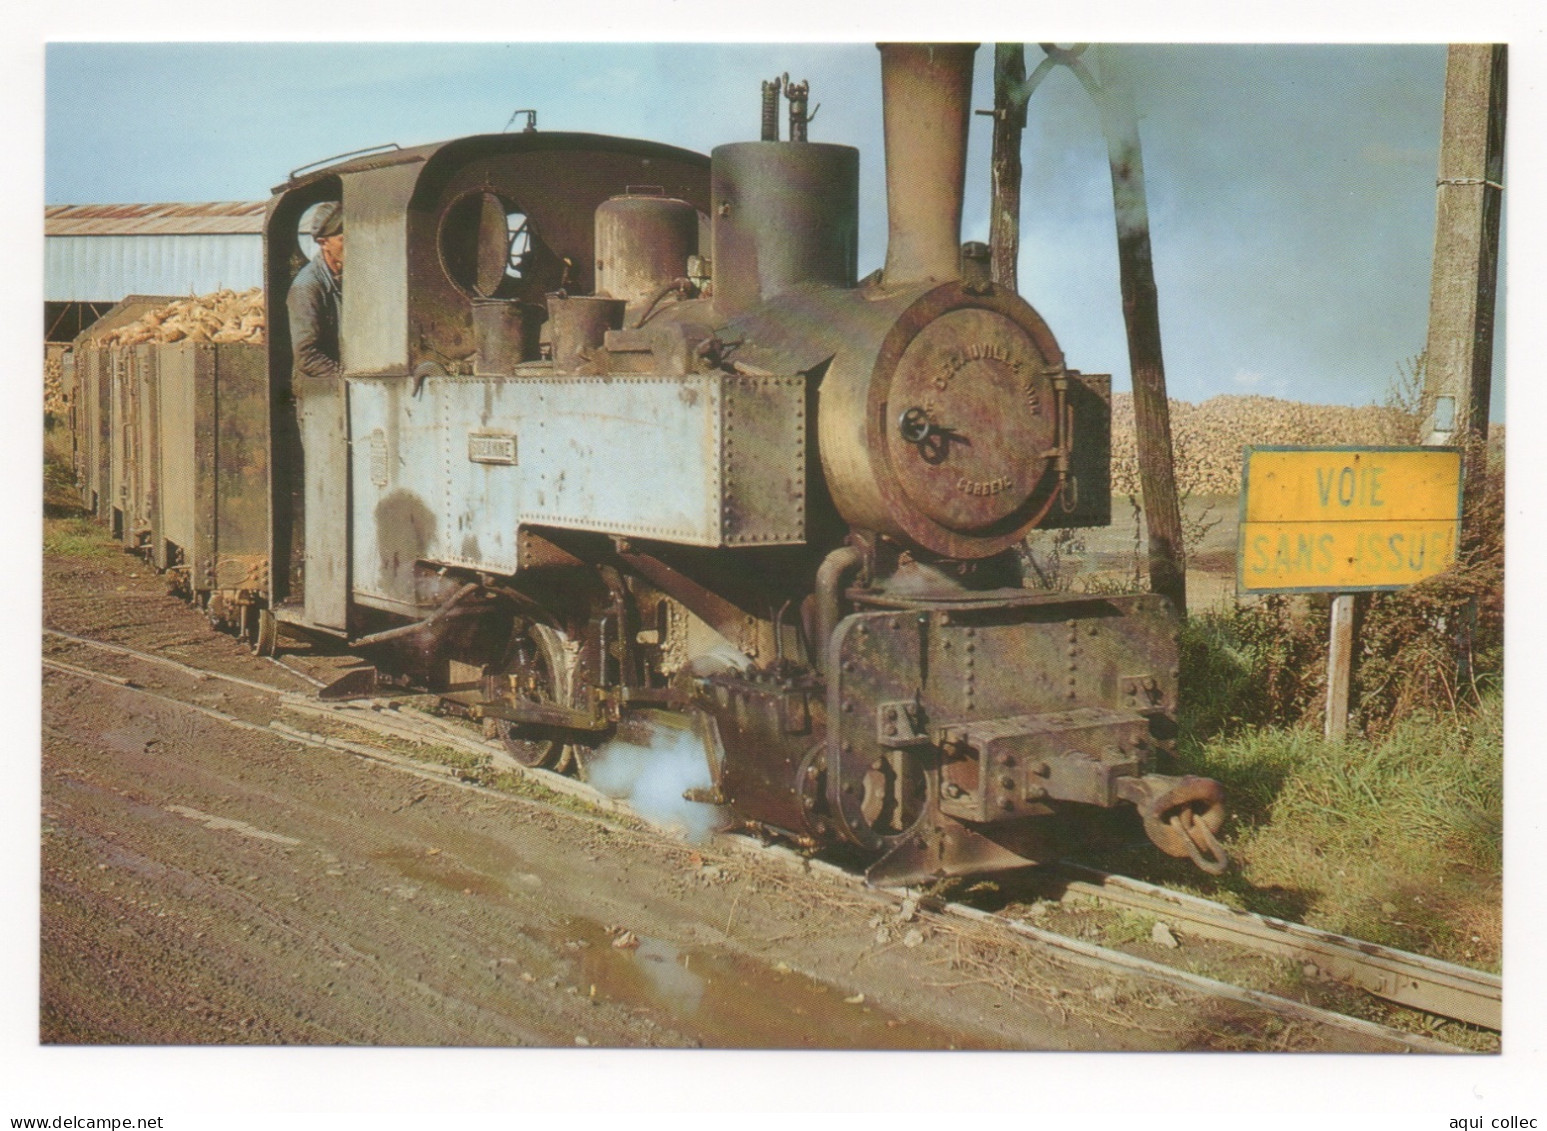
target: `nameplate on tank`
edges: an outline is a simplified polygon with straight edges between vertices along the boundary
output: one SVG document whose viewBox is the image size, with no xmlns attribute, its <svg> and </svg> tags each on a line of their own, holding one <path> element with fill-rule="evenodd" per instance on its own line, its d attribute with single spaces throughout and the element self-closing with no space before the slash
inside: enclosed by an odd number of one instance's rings
<svg viewBox="0 0 1547 1131">
<path fill-rule="evenodd" d="M 517 447 L 516 436 L 510 433 L 488 432 L 477 432 L 468 434 L 468 460 L 475 463 L 513 466 L 517 464 Z"/>
<path fill-rule="evenodd" d="M 378 487 L 387 487 L 390 481 L 390 465 L 386 435 L 381 428 L 372 431 L 368 438 L 370 477 L 371 483 Z"/>
</svg>

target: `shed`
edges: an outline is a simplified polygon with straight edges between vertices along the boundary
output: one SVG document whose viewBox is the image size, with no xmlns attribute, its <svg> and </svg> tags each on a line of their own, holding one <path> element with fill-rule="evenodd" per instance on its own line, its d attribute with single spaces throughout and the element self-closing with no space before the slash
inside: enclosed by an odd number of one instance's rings
<svg viewBox="0 0 1547 1131">
<path fill-rule="evenodd" d="M 266 202 L 52 205 L 45 207 L 45 341 L 69 340 L 127 295 L 147 293 L 181 295 L 206 293 L 224 288 L 240 291 L 262 285 L 262 234 Z"/>
</svg>

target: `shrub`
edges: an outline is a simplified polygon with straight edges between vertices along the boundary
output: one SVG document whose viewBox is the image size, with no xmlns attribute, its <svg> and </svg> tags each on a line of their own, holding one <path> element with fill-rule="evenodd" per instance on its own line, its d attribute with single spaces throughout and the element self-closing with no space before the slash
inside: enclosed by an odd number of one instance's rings
<svg viewBox="0 0 1547 1131">
<path fill-rule="evenodd" d="M 1501 442 L 1488 451 L 1478 445 L 1468 456 L 1469 465 L 1476 461 L 1479 469 L 1469 476 L 1470 497 L 1464 515 L 1457 563 L 1445 573 L 1404 591 L 1373 595 L 1358 631 L 1360 651 L 1353 678 L 1357 716 L 1366 731 L 1382 734 L 1398 720 L 1416 712 L 1477 704 L 1485 688 L 1502 685 L 1504 618 L 1503 567 L 1504 480 Z"/>
<path fill-rule="evenodd" d="M 1178 721 L 1184 739 L 1199 741 L 1246 727 L 1295 725 L 1315 709 L 1325 682 L 1325 657 L 1328 619 L 1326 601 L 1306 603 L 1275 595 L 1255 603 L 1189 616 L 1182 629 L 1180 653 L 1182 696 Z"/>
</svg>

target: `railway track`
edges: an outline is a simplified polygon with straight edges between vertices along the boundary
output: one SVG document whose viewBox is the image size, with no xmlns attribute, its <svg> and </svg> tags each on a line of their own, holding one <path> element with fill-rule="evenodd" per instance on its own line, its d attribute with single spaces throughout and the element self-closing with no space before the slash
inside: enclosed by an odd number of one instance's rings
<svg viewBox="0 0 1547 1131">
<path fill-rule="evenodd" d="M 1066 899 L 1086 899 L 1156 917 L 1186 935 L 1216 940 L 1242 950 L 1314 965 L 1318 974 L 1415 1010 L 1494 1030 L 1500 1027 L 1501 981 L 1495 975 L 1253 913 L 1070 862 L 1055 866 Z M 364 742 L 271 720 L 266 725 L 146 687 L 133 678 L 46 655 L 43 666 L 76 678 L 111 685 L 177 705 L 234 726 L 277 736 L 304 746 L 338 750 L 386 763 L 413 774 L 472 789 L 483 786 L 441 763 L 404 753 L 403 743 L 446 748 L 487 760 L 487 764 L 614 816 L 635 817 L 630 807 L 575 779 L 521 766 L 499 745 L 469 731 L 465 724 L 381 699 L 328 703 L 264 682 L 187 664 L 145 651 L 54 630 L 44 634 L 70 646 L 176 671 L 199 682 L 222 681 L 274 698 L 275 705 L 300 716 L 346 724 L 375 737 Z M 1141 978 L 1202 996 L 1233 1002 L 1292 1022 L 1348 1033 L 1394 1050 L 1449 1053 L 1467 1051 L 1440 1040 L 1263 991 L 1246 988 L 958 902 L 948 902 L 905 889 L 866 889 L 861 876 L 841 867 L 736 833 L 720 837 L 725 846 L 807 872 L 815 871 L 838 883 L 911 911 L 983 926 L 1067 962 L 1108 973 Z M 280 665 L 302 681 L 318 686 L 317 678 L 290 665 Z"/>
<path fill-rule="evenodd" d="M 1403 1006 L 1499 1032 L 1501 1025 L 1502 982 L 1497 975 L 1254 913 L 1071 862 L 1060 864 L 1069 891 L 1117 906 L 1157 916 L 1197 936 L 1224 941 L 1312 966 L 1318 976 L 1348 985 Z"/>
</svg>

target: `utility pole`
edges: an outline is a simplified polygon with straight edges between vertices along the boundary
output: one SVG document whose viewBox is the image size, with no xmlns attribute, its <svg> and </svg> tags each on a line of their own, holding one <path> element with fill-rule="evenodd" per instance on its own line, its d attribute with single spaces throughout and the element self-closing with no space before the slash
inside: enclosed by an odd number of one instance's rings
<svg viewBox="0 0 1547 1131">
<path fill-rule="evenodd" d="M 1447 60 L 1425 376 L 1423 444 L 1480 447 L 1488 432 L 1506 112 L 1507 52 L 1506 45 L 1460 44 L 1450 46 Z M 1481 471 L 1481 451 L 1473 451 L 1468 476 Z"/>
<path fill-rule="evenodd" d="M 1019 225 L 1022 183 L 1022 136 L 1026 122 L 1026 97 L 1019 97 L 1025 82 L 1025 44 L 1001 44 L 995 46 L 995 95 L 993 141 L 991 170 L 992 194 L 990 227 L 991 277 L 996 284 L 1018 294 Z"/>
<path fill-rule="evenodd" d="M 1507 45 L 1453 44 L 1448 49 L 1437 192 L 1436 228 L 1425 366 L 1423 445 L 1432 446 L 1456 445 L 1463 450 L 1465 463 L 1464 506 L 1470 508 L 1484 486 L 1487 467 L 1486 442 L 1488 434 L 1507 99 Z M 1477 608 L 1475 598 L 1468 603 L 1456 627 L 1455 652 L 1459 677 L 1468 679 Z"/>
<path fill-rule="evenodd" d="M 1098 99 L 1108 149 L 1117 227 L 1119 267 L 1133 390 L 1138 465 L 1148 536 L 1149 571 L 1152 591 L 1169 598 L 1183 616 L 1187 609 L 1184 555 L 1167 392 L 1138 125 L 1130 89 L 1110 47 L 1100 47 L 1098 51 L 1103 97 Z"/>
</svg>

